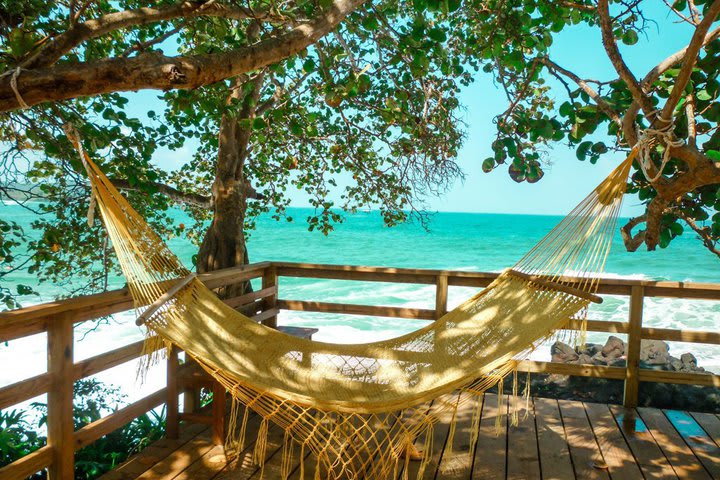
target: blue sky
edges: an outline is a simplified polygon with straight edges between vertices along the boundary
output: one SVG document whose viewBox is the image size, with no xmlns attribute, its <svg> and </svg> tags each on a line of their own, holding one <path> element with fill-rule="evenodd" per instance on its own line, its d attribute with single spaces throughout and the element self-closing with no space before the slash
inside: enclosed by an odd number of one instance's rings
<svg viewBox="0 0 720 480">
<path fill-rule="evenodd" d="M 565 214 L 583 198 L 622 160 L 620 155 L 607 155 L 596 165 L 576 160 L 574 151 L 561 144 L 548 151 L 547 159 L 553 164 L 546 168 L 546 176 L 536 184 L 514 183 L 502 166 L 489 174 L 482 173 L 481 166 L 482 160 L 491 155 L 490 145 L 494 137 L 493 116 L 505 110 L 507 102 L 502 91 L 493 84 L 490 75 L 479 72 L 476 81 L 464 90 L 460 98 L 466 109 L 464 119 L 467 124 L 467 138 L 458 160 L 466 176 L 463 182 L 459 181 L 442 197 L 428 199 L 429 209 L 435 211 L 543 214 Z M 686 46 L 692 34 L 692 28 L 669 14 L 669 10 L 661 1 L 652 1 L 647 14 L 652 21 L 638 43 L 632 47 L 620 46 L 626 61 L 637 77 L 642 77 L 651 68 L 670 54 Z M 583 77 L 606 80 L 617 77 L 603 49 L 599 29 L 576 26 L 565 30 L 556 37 L 550 56 L 557 63 L 572 70 Z M 154 160 L 164 168 L 174 168 L 191 156 L 190 146 L 177 152 L 159 152 Z M 155 92 L 146 91 L 128 95 L 139 106 L 136 115 L 145 119 L 145 110 L 153 108 L 161 109 Z M 629 197 L 625 201 L 623 214 L 632 215 L 641 212 L 638 202 Z M 308 205 L 305 195 L 299 191 L 290 193 L 294 206 L 303 207 Z M 566 98 L 563 88 L 556 82 L 551 84 L 559 106 Z"/>
</svg>

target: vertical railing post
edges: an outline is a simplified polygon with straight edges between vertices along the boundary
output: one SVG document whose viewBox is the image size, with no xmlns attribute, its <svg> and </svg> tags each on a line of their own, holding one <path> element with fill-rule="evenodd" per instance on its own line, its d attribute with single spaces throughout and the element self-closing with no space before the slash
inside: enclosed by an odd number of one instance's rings
<svg viewBox="0 0 720 480">
<path fill-rule="evenodd" d="M 223 385 L 216 381 L 214 381 L 212 390 L 213 396 L 212 407 L 212 416 L 213 420 L 212 425 L 212 440 L 214 445 L 223 445 L 225 442 L 225 424 L 226 402 L 226 391 Z"/>
<path fill-rule="evenodd" d="M 273 286 L 277 286 L 278 282 L 277 270 L 275 266 L 272 265 L 264 270 L 262 278 L 262 288 L 265 289 Z M 263 302 L 263 312 L 277 307 L 278 294 L 276 293 L 265 298 Z M 270 327 L 275 328 L 277 327 L 277 316 L 273 316 L 264 320 L 263 324 Z"/>
<path fill-rule="evenodd" d="M 435 315 L 435 320 L 441 318 L 447 311 L 448 289 L 448 276 L 444 274 L 436 276 Z"/>
<path fill-rule="evenodd" d="M 167 354 L 167 384 L 166 389 L 167 393 L 166 408 L 166 437 L 172 439 L 178 438 L 179 432 L 179 403 L 178 380 L 177 373 L 179 364 L 178 359 L 178 350 L 174 345 Z"/>
<path fill-rule="evenodd" d="M 623 405 L 627 408 L 632 408 L 636 407 L 638 403 L 639 381 L 639 364 L 641 344 L 643 315 L 644 295 L 644 286 L 636 285 L 631 288 L 629 315 L 629 325 L 626 358 L 626 374 L 624 388 Z"/>
<path fill-rule="evenodd" d="M 74 441 L 73 396 L 74 384 L 73 319 L 68 313 L 62 313 L 50 319 L 47 334 L 48 373 L 50 374 L 52 386 L 48 393 L 47 404 L 47 444 L 53 448 L 53 461 L 48 470 L 48 477 L 52 480 L 62 480 L 74 478 Z"/>
</svg>

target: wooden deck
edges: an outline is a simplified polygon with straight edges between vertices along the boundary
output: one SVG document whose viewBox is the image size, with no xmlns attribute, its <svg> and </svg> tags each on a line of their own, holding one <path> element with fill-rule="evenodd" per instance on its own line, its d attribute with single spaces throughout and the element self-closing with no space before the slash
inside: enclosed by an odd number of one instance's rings
<svg viewBox="0 0 720 480">
<path fill-rule="evenodd" d="M 515 427 L 509 426 L 507 416 L 503 421 L 500 434 L 496 435 L 495 420 L 498 412 L 496 395 L 487 394 L 484 400 L 478 445 L 473 454 L 468 453 L 468 431 L 471 420 L 471 411 L 458 412 L 457 430 L 451 450 L 447 446 L 448 419 L 442 419 L 436 428 L 431 465 L 424 475 L 424 479 L 515 479 L 519 480 L 546 479 L 720 479 L 720 416 L 714 414 L 667 411 L 649 408 L 625 409 L 620 406 L 538 398 L 531 399 L 529 415 Z M 222 447 L 213 446 L 208 427 L 195 424 L 183 427 L 179 440 L 160 440 L 103 477 L 104 480 L 157 479 L 195 480 L 224 479 L 260 479 L 262 470 L 252 462 L 253 445 L 248 445 L 236 463 L 228 465 Z M 268 438 L 267 461 L 262 472 L 262 479 L 280 480 L 283 437 L 281 430 L 271 428 Z M 314 479 L 316 462 L 309 459 L 305 464 L 305 479 Z M 296 449 L 294 470 L 289 477 L 294 480 L 300 480 L 299 458 Z M 248 438 L 252 437 L 259 424 L 257 416 L 248 424 Z M 408 477 L 414 480 L 419 464 L 412 461 Z"/>
</svg>

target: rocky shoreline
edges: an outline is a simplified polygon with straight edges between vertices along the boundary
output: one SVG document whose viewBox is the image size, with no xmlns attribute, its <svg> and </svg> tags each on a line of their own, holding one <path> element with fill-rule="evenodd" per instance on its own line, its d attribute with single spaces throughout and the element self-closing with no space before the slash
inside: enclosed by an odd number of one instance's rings
<svg viewBox="0 0 720 480">
<path fill-rule="evenodd" d="M 589 343 L 575 348 L 565 343 L 557 341 L 551 346 L 551 361 L 556 363 L 597 365 L 622 367 L 626 366 L 627 345 L 618 337 L 610 336 L 605 345 Z M 682 354 L 679 358 L 673 357 L 670 353 L 669 345 L 665 342 L 660 340 L 642 340 L 640 351 L 640 368 L 697 373 L 707 373 L 704 368 L 698 366 L 696 357 L 691 353 L 687 352 Z"/>
<path fill-rule="evenodd" d="M 531 374 L 531 396 L 611 404 L 623 404 L 624 381 L 620 380 L 552 374 Z M 720 414 L 720 388 L 691 385 L 641 382 L 639 386 L 638 405 L 648 407 Z M 590 344 L 576 348 L 562 342 L 556 342 L 551 348 L 552 361 L 562 363 L 600 365 L 622 367 L 626 365 L 626 344 L 620 339 L 612 335 L 604 345 Z M 682 354 L 679 358 L 670 355 L 669 346 L 665 341 L 642 341 L 640 360 L 641 368 L 711 374 L 698 366 L 695 356 L 688 352 Z M 513 379 L 511 374 L 504 382 L 504 392 L 511 392 Z M 526 375 L 518 375 L 519 391 L 524 391 Z M 489 392 L 498 392 L 494 386 Z"/>
<path fill-rule="evenodd" d="M 577 377 L 553 374 L 532 374 L 531 379 L 531 392 L 533 396 L 614 404 L 622 404 L 624 381 L 589 377 Z M 678 384 L 648 383 L 642 382 L 639 388 L 639 406 L 701 412 L 720 413 L 720 388 Z M 605 344 L 589 344 L 576 348 L 559 341 L 552 345 L 551 354 L 553 362 L 624 367 L 626 363 L 626 343 L 612 335 Z M 647 340 L 642 342 L 640 356 L 640 367 L 661 370 L 700 373 L 707 373 L 704 368 L 698 366 L 696 357 L 688 352 L 676 357 L 670 355 L 669 345 L 664 341 Z M 521 378 L 521 388 L 524 388 L 524 382 Z"/>
</svg>

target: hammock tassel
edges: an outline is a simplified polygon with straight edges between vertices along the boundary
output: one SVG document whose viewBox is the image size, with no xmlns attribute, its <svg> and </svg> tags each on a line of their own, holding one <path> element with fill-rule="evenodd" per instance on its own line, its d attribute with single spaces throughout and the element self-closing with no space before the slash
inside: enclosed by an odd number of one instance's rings
<svg viewBox="0 0 720 480">
<path fill-rule="evenodd" d="M 446 442 L 446 449 L 444 455 L 452 456 L 454 439 L 456 431 L 457 423 L 457 410 L 458 410 L 461 397 L 461 394 L 458 394 L 456 403 L 453 409 L 452 416 L 450 423 L 448 435 Z"/>
<path fill-rule="evenodd" d="M 501 377 L 497 385 L 497 414 L 495 420 L 495 433 L 498 437 L 502 431 L 502 425 L 505 416 L 502 412 L 504 404 L 503 393 L 503 388 L 504 378 Z"/>
<path fill-rule="evenodd" d="M 317 457 L 314 476 L 314 480 L 322 480 L 321 475 L 321 462 L 322 456 L 324 453 L 324 451 L 317 455 Z"/>
<path fill-rule="evenodd" d="M 470 433 L 469 452 L 471 456 L 474 454 L 479 436 L 479 432 L 482 415 L 482 411 L 484 400 L 484 396 L 482 395 L 473 394 L 475 403 L 471 424 L 472 425 Z"/>
<path fill-rule="evenodd" d="M 292 438 L 289 431 L 287 429 L 285 432 L 281 466 L 281 477 L 283 480 L 287 480 L 290 474 L 291 466 L 292 468 L 293 452 L 294 448 L 293 447 Z"/>
<path fill-rule="evenodd" d="M 428 419 L 425 434 L 425 439 L 423 447 L 423 456 L 420 464 L 418 473 L 417 478 L 422 479 L 427 468 L 431 460 L 432 456 L 431 454 L 433 450 L 434 446 L 434 427 L 433 422 Z"/>
<path fill-rule="evenodd" d="M 531 384 L 531 373 L 527 371 L 526 381 L 524 389 L 523 394 L 525 401 L 525 411 L 523 416 L 523 420 L 527 419 L 529 415 L 530 406 Z"/>
<path fill-rule="evenodd" d="M 268 420 L 264 418 L 261 422 L 256 441 L 255 446 L 253 457 L 254 463 L 258 466 L 264 466 L 267 445 L 268 425 Z M 262 478 L 262 471 L 261 476 Z"/>
<path fill-rule="evenodd" d="M 511 410 L 511 425 L 514 427 L 518 425 L 519 421 L 519 416 L 518 412 L 519 408 L 518 387 L 518 376 L 517 365 L 512 373 L 513 377 L 512 391 L 511 404 L 510 406 Z"/>
<path fill-rule="evenodd" d="M 411 436 L 406 438 L 405 453 L 403 473 L 403 480 L 409 480 L 409 472 L 410 458 L 412 453 L 413 443 Z"/>
<path fill-rule="evenodd" d="M 305 462 L 306 458 L 305 453 L 305 442 L 301 442 L 300 453 L 300 480 L 305 480 Z"/>
<path fill-rule="evenodd" d="M 238 445 L 238 452 L 245 450 L 246 435 L 248 420 L 250 411 L 249 407 L 245 407 L 243 412 L 243 416 L 240 427 L 239 434 L 237 439 Z M 237 403 L 238 407 L 240 406 L 240 401 L 232 403 Z M 237 419 L 237 412 L 235 416 Z"/>
</svg>

